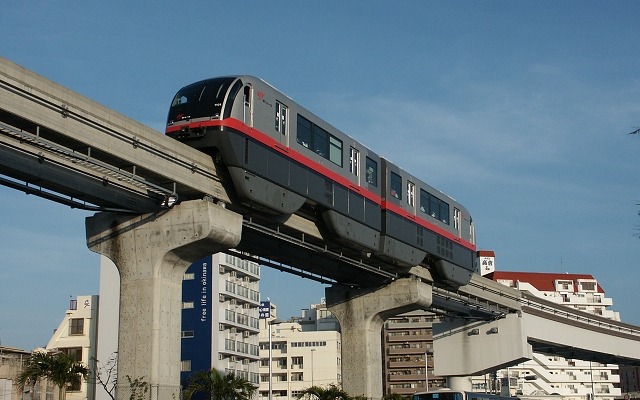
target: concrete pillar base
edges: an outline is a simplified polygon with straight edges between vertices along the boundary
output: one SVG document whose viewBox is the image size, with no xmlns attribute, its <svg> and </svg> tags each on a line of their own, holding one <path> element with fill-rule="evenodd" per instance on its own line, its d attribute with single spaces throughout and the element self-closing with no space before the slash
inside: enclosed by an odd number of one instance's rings
<svg viewBox="0 0 640 400">
<path fill-rule="evenodd" d="M 325 290 L 328 308 L 340 322 L 342 337 L 342 377 L 343 389 L 352 396 L 363 395 L 368 398 L 379 399 L 383 396 L 381 334 L 383 324 L 386 319 L 399 314 L 420 309 L 428 309 L 432 303 L 432 287 L 416 278 L 404 278 L 395 281 L 384 287 L 372 289 L 357 289 L 333 286 Z"/>
<path fill-rule="evenodd" d="M 451 376 L 446 378 L 447 380 L 447 385 L 450 389 L 460 391 L 472 391 L 472 382 L 471 377 L 465 376 L 457 377 Z"/>
<path fill-rule="evenodd" d="M 148 383 L 151 399 L 180 399 L 180 343 L 182 300 L 182 279 L 186 270 L 192 262 L 207 255 L 234 247 L 240 242 L 242 227 L 242 216 L 206 201 L 199 200 L 184 202 L 167 211 L 137 216 L 130 216 L 112 213 L 99 213 L 86 219 L 87 243 L 90 250 L 106 256 L 114 262 L 120 274 L 120 306 L 118 352 L 118 376 L 117 399 L 129 399 L 131 394 L 130 380 Z"/>
</svg>

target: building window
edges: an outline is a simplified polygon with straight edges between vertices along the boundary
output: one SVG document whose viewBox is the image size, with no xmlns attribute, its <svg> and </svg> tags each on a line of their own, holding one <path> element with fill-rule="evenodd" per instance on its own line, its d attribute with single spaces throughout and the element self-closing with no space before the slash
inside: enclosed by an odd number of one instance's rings
<svg viewBox="0 0 640 400">
<path fill-rule="evenodd" d="M 181 370 L 182 372 L 186 372 L 191 371 L 191 360 L 182 360 L 181 363 Z"/>
<path fill-rule="evenodd" d="M 188 302 L 183 302 L 182 304 L 182 308 L 185 309 L 193 309 L 194 307 L 194 302 L 192 301 Z"/>
<path fill-rule="evenodd" d="M 81 347 L 70 347 L 68 348 L 60 348 L 59 351 L 64 354 L 66 355 L 73 360 L 78 362 L 82 362 L 83 360 L 82 353 L 83 355 L 83 348 Z"/>
<path fill-rule="evenodd" d="M 82 318 L 73 318 L 71 319 L 70 320 L 70 327 L 69 334 L 72 335 L 83 335 L 84 333 L 84 319 Z"/>
</svg>

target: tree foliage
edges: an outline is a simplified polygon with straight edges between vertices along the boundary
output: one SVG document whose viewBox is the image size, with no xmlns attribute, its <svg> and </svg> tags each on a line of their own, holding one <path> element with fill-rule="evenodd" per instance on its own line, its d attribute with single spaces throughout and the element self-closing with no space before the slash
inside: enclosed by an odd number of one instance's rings
<svg viewBox="0 0 640 400">
<path fill-rule="evenodd" d="M 343 390 L 336 385 L 332 384 L 327 387 L 313 386 L 305 389 L 301 391 L 297 397 L 299 400 L 303 398 L 309 400 L 351 400 L 352 398 Z"/>
<path fill-rule="evenodd" d="M 95 365 L 93 379 L 94 377 L 95 382 L 102 386 L 105 391 L 112 400 L 115 400 L 115 389 L 117 385 L 117 352 L 114 352 L 103 366 L 100 363 L 98 359 L 91 358 Z"/>
<path fill-rule="evenodd" d="M 75 387 L 79 387 L 82 379 L 87 379 L 89 375 L 89 369 L 85 366 L 65 354 L 60 352 L 52 353 L 37 351 L 32 354 L 27 363 L 26 367 L 19 375 L 17 379 L 17 384 L 22 392 L 26 386 L 33 386 L 41 379 L 47 379 L 59 388 L 59 399 L 66 399 L 66 390 L 68 386 Z"/>
<path fill-rule="evenodd" d="M 224 375 L 214 368 L 208 371 L 199 371 L 192 375 L 189 379 L 183 394 L 184 400 L 190 400 L 194 394 L 201 393 L 205 394 L 212 400 L 250 400 L 257 388 L 244 378 L 238 377 L 233 373 L 225 374 Z"/>
</svg>

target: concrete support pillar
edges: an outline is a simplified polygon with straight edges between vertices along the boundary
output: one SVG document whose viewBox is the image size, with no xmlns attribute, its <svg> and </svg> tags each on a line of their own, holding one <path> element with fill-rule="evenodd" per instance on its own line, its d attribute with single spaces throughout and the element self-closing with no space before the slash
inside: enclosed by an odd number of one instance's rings
<svg viewBox="0 0 640 400">
<path fill-rule="evenodd" d="M 325 290 L 328 308 L 340 322 L 342 338 L 342 377 L 343 389 L 352 396 L 362 395 L 371 399 L 380 399 L 383 395 L 381 334 L 384 321 L 392 316 L 419 309 L 428 309 L 432 302 L 432 287 L 415 277 L 399 279 L 383 287 L 371 289 L 358 289 L 333 286 Z"/>
<path fill-rule="evenodd" d="M 447 387 L 453 390 L 462 391 L 472 391 L 472 381 L 471 377 L 467 376 L 463 376 L 457 377 L 451 376 L 446 378 L 447 380 Z"/>
<path fill-rule="evenodd" d="M 192 262 L 204 256 L 234 247 L 240 242 L 243 217 L 210 202 L 198 200 L 184 202 L 168 210 L 157 213 L 134 216 L 111 213 L 99 213 L 86 219 L 87 243 L 90 250 L 106 256 L 114 262 L 120 274 L 120 315 L 119 319 L 117 399 L 130 399 L 129 379 L 149 383 L 151 399 L 179 399 L 181 349 L 180 344 L 182 300 L 181 292 L 183 274 Z"/>
</svg>

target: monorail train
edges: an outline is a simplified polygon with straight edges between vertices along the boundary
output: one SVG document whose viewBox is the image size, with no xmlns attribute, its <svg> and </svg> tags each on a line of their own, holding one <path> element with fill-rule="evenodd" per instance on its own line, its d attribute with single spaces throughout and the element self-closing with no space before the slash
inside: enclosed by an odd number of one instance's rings
<svg viewBox="0 0 640 400">
<path fill-rule="evenodd" d="M 171 102 L 166 129 L 167 135 L 210 154 L 225 165 L 238 197 L 243 204 L 257 210 L 274 215 L 288 215 L 304 209 L 312 211 L 330 236 L 325 239 L 336 241 L 401 268 L 409 268 L 422 263 L 435 267 L 439 280 L 455 285 L 466 285 L 473 274 L 476 253 L 473 222 L 467 210 L 453 199 L 423 182 L 308 111 L 267 83 L 255 77 L 242 75 L 221 77 L 199 81 L 179 90 Z"/>
</svg>

